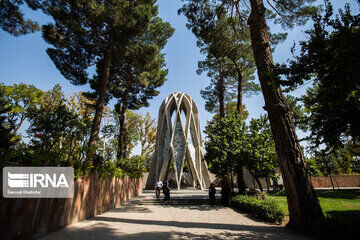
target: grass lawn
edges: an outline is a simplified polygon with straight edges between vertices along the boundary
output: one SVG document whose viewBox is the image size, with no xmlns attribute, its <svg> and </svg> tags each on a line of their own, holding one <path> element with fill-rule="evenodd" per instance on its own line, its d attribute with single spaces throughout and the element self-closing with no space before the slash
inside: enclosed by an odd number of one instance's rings
<svg viewBox="0 0 360 240">
<path fill-rule="evenodd" d="M 316 190 L 317 195 L 324 213 L 327 214 L 332 214 L 335 212 L 349 212 L 360 214 L 360 189 L 344 189 L 342 190 L 338 190 L 334 191 L 330 190 Z M 286 196 L 281 194 L 278 195 L 274 194 L 270 194 L 278 203 L 280 208 L 284 210 L 287 215 L 289 214 L 288 209 L 287 203 Z"/>
<path fill-rule="evenodd" d="M 318 238 L 327 240 L 334 239 L 359 239 L 360 233 L 360 189 L 346 189 L 342 190 L 316 190 L 316 193 L 325 216 L 326 216 L 326 221 L 324 225 L 315 225 L 316 230 L 312 233 Z M 286 196 L 280 192 L 276 194 L 270 193 L 270 196 L 278 202 L 279 206 L 287 215 L 289 214 L 287 204 Z"/>
</svg>

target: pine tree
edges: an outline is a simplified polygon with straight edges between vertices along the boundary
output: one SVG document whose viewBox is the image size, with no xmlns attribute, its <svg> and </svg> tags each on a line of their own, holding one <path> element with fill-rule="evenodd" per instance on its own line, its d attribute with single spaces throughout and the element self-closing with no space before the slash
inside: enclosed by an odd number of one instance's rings
<svg viewBox="0 0 360 240">
<path fill-rule="evenodd" d="M 48 54 L 62 74 L 66 78 L 76 85 L 81 85 L 89 83 L 96 93 L 95 95 L 96 103 L 95 108 L 96 112 L 93 121 L 89 143 L 90 146 L 96 145 L 99 139 L 99 134 L 102 116 L 106 103 L 109 99 L 108 93 L 110 74 L 110 69 L 114 61 L 122 58 L 127 51 L 136 51 L 129 48 L 131 40 L 141 36 L 148 29 L 152 19 L 157 13 L 157 7 L 154 1 L 150 0 L 139 0 L 131 1 L 121 0 L 117 1 L 113 0 L 108 1 L 92 0 L 94 1 L 76 0 L 74 1 L 51 1 L 51 5 L 48 9 L 48 13 L 54 18 L 54 23 L 49 24 L 44 26 L 43 31 L 44 39 L 54 47 L 46 49 Z M 96 65 L 96 76 L 92 78 L 90 75 L 92 66 Z"/>
<path fill-rule="evenodd" d="M 267 22 L 270 18 L 275 19 L 275 23 L 279 23 L 285 28 L 303 24 L 317 11 L 317 8 L 311 5 L 315 0 L 267 0 L 265 5 L 263 0 L 217 0 L 213 1 L 207 0 L 201 1 L 187 0 L 183 8 L 190 13 L 187 19 L 193 24 L 203 20 L 203 12 L 204 6 L 216 9 L 220 7 L 226 9 L 229 16 L 237 16 L 240 21 L 249 25 L 251 42 L 254 58 L 265 102 L 265 109 L 268 113 L 272 131 L 274 138 L 280 167 L 284 181 L 286 190 L 290 217 L 289 226 L 293 226 L 299 228 L 311 228 L 313 221 L 318 222 L 323 220 L 324 216 L 306 169 L 303 152 L 297 138 L 294 124 L 292 121 L 288 105 L 279 85 L 278 77 L 273 75 L 274 65 L 272 54 L 271 41 Z M 209 21 L 209 25 L 218 18 L 214 14 Z"/>
<path fill-rule="evenodd" d="M 212 78 L 211 83 L 201 94 L 206 101 L 206 107 L 208 111 L 213 112 L 216 110 L 220 112 L 220 116 L 224 118 L 224 107 L 226 103 L 236 98 L 237 106 L 237 110 L 241 115 L 241 109 L 243 102 L 243 92 L 252 93 L 259 91 L 258 85 L 253 82 L 254 78 L 254 61 L 251 50 L 249 30 L 245 24 L 239 22 L 237 18 L 231 18 L 226 15 L 226 11 L 223 7 L 216 8 L 212 8 L 210 4 L 204 4 L 202 9 L 203 13 L 201 20 L 194 22 L 190 21 L 187 27 L 192 30 L 198 39 L 198 45 L 201 49 L 202 53 L 207 55 L 206 60 L 199 62 L 199 74 L 205 71 L 208 71 L 208 76 Z M 179 13 L 184 13 L 187 17 L 191 17 L 192 11 L 185 7 L 179 10 Z M 211 21 L 213 14 L 216 14 L 216 20 Z"/>
<path fill-rule="evenodd" d="M 38 23 L 29 19 L 25 19 L 23 14 L 20 8 L 26 3 L 27 6 L 33 10 L 42 9 L 45 13 L 48 0 L 0 0 L 0 28 L 9 33 L 15 36 L 18 36 L 26 34 L 35 32 L 40 30 L 40 27 Z"/>
<path fill-rule="evenodd" d="M 126 158 L 125 150 L 127 149 L 126 144 L 126 113 L 128 109 L 132 110 L 136 110 L 149 105 L 148 100 L 159 94 L 156 89 L 162 85 L 166 79 L 167 71 L 165 64 L 164 55 L 160 52 L 165 46 L 169 37 L 173 34 L 174 30 L 169 23 L 163 21 L 154 15 L 148 30 L 143 33 L 143 35 L 131 42 L 129 46 L 132 50 L 127 52 L 123 58 L 119 59 L 115 59 L 111 67 L 110 88 L 110 94 L 118 100 L 115 109 L 118 115 L 120 123 L 118 145 L 118 158 Z"/>
</svg>

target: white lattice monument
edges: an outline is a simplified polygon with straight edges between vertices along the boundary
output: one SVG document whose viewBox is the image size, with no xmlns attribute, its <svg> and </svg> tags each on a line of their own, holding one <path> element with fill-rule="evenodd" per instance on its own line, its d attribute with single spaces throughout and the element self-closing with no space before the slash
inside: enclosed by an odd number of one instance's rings
<svg viewBox="0 0 360 240">
<path fill-rule="evenodd" d="M 159 110 L 156 144 L 154 156 L 146 185 L 146 189 L 153 189 L 156 181 L 161 180 L 163 181 L 168 178 L 168 174 L 170 169 L 170 164 L 173 163 L 177 185 L 179 190 L 182 178 L 183 168 L 186 160 L 190 170 L 194 186 L 198 180 L 201 189 L 207 188 L 210 183 L 210 179 L 207 165 L 204 158 L 198 114 L 198 110 L 192 98 L 186 93 L 176 92 L 169 95 L 163 102 Z M 185 114 L 185 118 L 180 117 Z"/>
</svg>

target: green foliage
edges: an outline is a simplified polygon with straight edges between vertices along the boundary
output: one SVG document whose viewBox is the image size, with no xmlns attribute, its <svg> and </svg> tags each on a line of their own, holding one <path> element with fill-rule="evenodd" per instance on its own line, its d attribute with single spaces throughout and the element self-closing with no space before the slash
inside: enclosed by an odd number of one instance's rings
<svg viewBox="0 0 360 240">
<path fill-rule="evenodd" d="M 232 207 L 239 210 L 254 214 L 258 218 L 262 219 L 266 221 L 280 223 L 284 220 L 285 214 L 279 207 L 276 201 L 270 197 L 260 198 L 249 196 L 244 195 L 240 195 L 232 198 Z"/>
<path fill-rule="evenodd" d="M 140 123 L 139 127 L 140 133 L 141 155 L 141 158 L 145 161 L 147 170 L 150 170 L 151 165 L 155 148 L 157 128 L 155 124 L 155 119 L 152 119 L 149 113 L 146 113 L 146 115 L 140 117 Z"/>
<path fill-rule="evenodd" d="M 126 139 L 126 143 L 127 141 L 126 147 L 127 145 L 126 153 L 126 157 L 129 157 L 130 154 L 133 149 L 137 144 L 140 139 L 140 127 L 141 115 L 140 115 L 133 111 L 128 110 L 126 113 L 127 120 L 126 129 L 126 134 L 127 132 Z"/>
<path fill-rule="evenodd" d="M 80 93 L 76 93 L 67 100 L 64 96 L 61 87 L 57 85 L 47 92 L 39 90 L 30 85 L 20 84 L 22 85 L 7 86 L 1 85 L 0 92 L 0 140 L 1 162 L 30 166 L 73 166 L 75 171 L 75 177 L 86 177 L 92 169 L 96 170 L 103 178 L 116 176 L 121 177 L 125 174 L 136 178 L 141 177 L 146 170 L 144 157 L 136 156 L 126 158 L 119 167 L 115 157 L 117 148 L 116 136 L 118 124 L 116 122 L 117 117 L 105 111 L 107 117 L 102 130 L 104 138 L 102 146 L 88 146 L 91 124 L 95 111 L 93 107 L 93 102 L 84 97 Z M 155 136 L 153 126 L 154 121 L 148 117 L 143 117 L 132 111 L 128 111 L 127 137 L 129 154 L 140 138 L 142 130 L 145 134 L 144 139 L 148 138 L 147 134 L 152 133 L 149 140 L 153 141 Z M 29 143 L 17 142 L 13 141 L 14 136 L 11 132 L 15 125 L 8 123 L 12 116 L 20 117 L 25 116 L 29 124 L 27 131 Z M 98 155 L 92 161 L 88 160 L 89 152 L 97 152 L 103 152 L 102 156 Z M 150 155 L 151 145 L 147 145 L 146 153 Z M 32 93 L 37 97 L 31 99 Z M 24 90 L 21 93 L 20 88 Z"/>
<path fill-rule="evenodd" d="M 85 84 L 90 80 L 88 76 L 88 69 L 96 63 L 98 73 L 103 75 L 102 62 L 104 59 L 104 54 L 108 47 L 112 49 L 114 56 L 123 55 L 130 39 L 148 27 L 149 21 L 153 13 L 157 11 L 157 7 L 152 5 L 152 1 L 144 0 L 135 1 L 131 4 L 127 1 L 87 1 L 78 0 L 74 1 L 52 1 L 48 9 L 48 13 L 54 18 L 54 23 L 47 24 L 43 28 L 43 35 L 45 40 L 54 46 L 54 48 L 49 48 L 47 52 L 61 73 L 75 85 Z"/>
<path fill-rule="evenodd" d="M 88 148 L 86 144 L 89 132 L 90 115 L 84 114 L 91 111 L 86 109 L 84 103 L 80 98 L 76 103 L 76 107 L 74 101 L 67 101 L 64 96 L 60 86 L 57 85 L 46 93 L 37 89 L 31 85 L 19 84 L 21 85 L 5 86 L 7 93 L 8 105 L 16 109 L 8 112 L 8 117 L 14 128 L 19 128 L 19 125 L 14 124 L 17 117 L 22 122 L 26 119 L 29 123 L 29 127 L 27 133 L 30 140 L 28 144 L 22 143 L 17 143 L 11 150 L 6 162 L 16 162 L 17 164 L 35 166 L 73 166 L 77 177 L 88 173 L 91 167 L 91 163 L 84 162 Z"/>
<path fill-rule="evenodd" d="M 126 112 L 126 123 L 124 127 L 126 132 L 125 136 L 123 136 L 122 140 L 126 142 L 126 147 L 124 150 L 125 154 L 125 158 L 128 158 L 131 153 L 133 149 L 137 144 L 140 139 L 140 126 L 141 116 L 134 111 L 128 110 Z M 121 132 L 121 117 L 116 111 L 112 111 L 110 118 L 111 117 L 110 123 L 105 126 L 103 130 L 106 135 L 107 133 L 109 137 L 113 137 L 114 141 L 111 147 L 113 147 L 113 151 L 119 155 L 119 139 Z"/>
<path fill-rule="evenodd" d="M 156 88 L 161 87 L 166 79 L 168 71 L 165 67 L 165 63 L 164 54 L 160 51 L 165 47 L 168 38 L 170 38 L 175 31 L 168 22 L 163 22 L 161 18 L 156 17 L 157 12 L 153 12 L 148 26 L 138 37 L 131 40 L 128 44 L 129 51 L 119 58 L 114 59 L 111 67 L 110 76 L 110 92 L 112 96 L 118 99 L 118 106 L 114 108 L 119 113 L 128 109 L 136 110 L 144 106 L 148 106 L 148 100 L 159 94 Z"/>
<path fill-rule="evenodd" d="M 162 21 L 160 17 L 156 17 L 157 12 L 154 12 L 148 28 L 141 33 L 138 38 L 134 38 L 129 44 L 130 51 L 120 58 L 113 60 L 110 73 L 110 94 L 118 100 L 115 109 L 119 117 L 120 130 L 118 141 L 118 150 L 119 156 L 126 158 L 128 154 L 127 149 L 128 144 L 126 140 L 128 132 L 126 131 L 127 119 L 127 109 L 136 110 L 149 105 L 148 101 L 159 94 L 158 87 L 162 86 L 165 81 L 168 71 L 165 67 L 165 55 L 160 52 L 164 48 L 168 38 L 172 36 L 174 30 L 169 23 Z"/>
<path fill-rule="evenodd" d="M 284 176 L 291 176 L 288 174 L 294 174 L 301 179 L 307 179 L 306 175 L 303 155 L 299 143 L 293 141 L 296 136 L 294 124 L 288 120 L 288 108 L 283 95 L 276 80 L 273 76 L 273 58 L 270 50 L 271 46 L 268 25 L 269 19 L 278 19 L 275 23 L 280 23 L 284 27 L 292 27 L 299 24 L 305 24 L 306 20 L 318 9 L 310 5 L 316 0 L 298 0 L 292 1 L 288 0 L 272 1 L 251 0 L 246 2 L 233 0 L 206 0 L 202 1 L 192 0 L 186 0 L 183 9 L 191 12 L 190 19 L 193 23 L 202 18 L 207 7 L 217 10 L 220 8 L 226 9 L 228 16 L 236 16 L 243 23 L 248 23 L 250 27 L 252 47 L 257 69 L 259 80 L 261 84 L 266 104 L 266 109 L 271 117 L 271 124 L 276 142 L 276 148 L 281 164 L 282 171 L 288 173 Z M 322 219 L 323 215 L 320 207 L 313 192 L 302 190 L 311 188 L 305 180 L 301 187 L 297 182 L 286 178 L 284 181 L 290 185 L 286 186 L 294 191 L 305 192 L 289 200 L 293 200 L 288 206 L 297 206 L 291 208 L 291 220 L 295 226 L 300 228 L 312 224 L 306 216 L 306 212 L 312 212 L 315 219 Z M 209 19 L 209 25 L 215 24 L 218 19 L 216 14 Z M 295 215 L 300 212 L 304 214 Z M 290 143 L 284 145 L 281 143 Z"/>
<path fill-rule="evenodd" d="M 289 67 L 283 66 L 279 67 L 278 72 L 287 80 L 281 80 L 282 84 L 293 89 L 306 81 L 308 82 L 313 81 L 313 87 L 309 88 L 306 94 L 302 97 L 307 113 L 306 121 L 311 132 L 310 141 L 315 148 L 324 143 L 331 147 L 343 145 L 347 140 L 347 136 L 351 136 L 356 142 L 360 137 L 360 130 L 358 122 L 360 109 L 359 95 L 360 93 L 359 82 L 360 76 L 358 70 L 360 66 L 360 48 L 359 44 L 360 38 L 360 14 L 352 15 L 350 7 L 347 3 L 344 10 L 340 10 L 338 15 L 332 19 L 333 11 L 330 3 L 326 0 L 326 11 L 324 16 L 317 15 L 314 19 L 315 23 L 313 29 L 307 31 L 308 36 L 308 40 L 300 43 L 301 47 L 300 55 L 290 62 Z"/>
<path fill-rule="evenodd" d="M 74 172 L 74 177 L 76 178 L 87 177 L 93 167 L 90 161 L 86 161 L 82 162 L 73 162 Z"/>
<path fill-rule="evenodd" d="M 237 103 L 236 101 L 232 101 L 225 104 L 225 117 L 238 113 L 237 107 Z M 246 120 L 249 114 L 249 113 L 246 108 L 245 105 L 242 105 L 240 109 L 241 109 L 240 113 L 240 117 L 242 120 Z M 218 112 L 214 114 L 212 119 L 208 124 L 210 125 L 220 120 L 221 118 L 220 113 Z"/>
<path fill-rule="evenodd" d="M 207 135 L 207 140 L 205 143 L 205 147 L 206 151 L 205 158 L 208 162 L 210 171 L 216 174 L 217 176 L 222 177 L 230 173 L 235 171 L 236 162 L 243 160 L 242 156 L 246 150 L 247 145 L 242 144 L 245 142 L 247 127 L 244 121 L 240 117 L 239 113 L 235 113 L 219 120 L 219 121 L 211 124 L 207 126 L 205 132 Z"/>
<path fill-rule="evenodd" d="M 265 5 L 266 15 L 267 20 L 273 20 L 276 24 L 280 24 L 284 28 L 292 28 L 297 25 L 304 25 L 310 17 L 316 14 L 319 8 L 312 5 L 316 0 L 277 0 L 275 1 L 267 1 L 268 4 Z M 248 1 L 245 5 L 243 1 L 230 0 L 207 0 L 203 1 L 191 0 L 182 0 L 187 3 L 181 8 L 180 12 L 184 12 L 186 10 L 202 14 L 208 17 L 207 21 L 208 25 L 214 22 L 218 19 L 212 15 L 208 16 L 209 14 L 205 10 L 209 9 L 218 10 L 220 5 L 227 10 L 228 15 L 238 17 L 240 21 L 246 22 L 248 19 L 252 9 L 248 9 L 251 4 Z M 191 20 L 195 21 L 196 16 L 191 15 Z"/>
<path fill-rule="evenodd" d="M 0 88 L 4 93 L 5 97 L 7 101 L 7 106 L 11 109 L 7 115 L 7 119 L 9 126 L 11 129 L 13 134 L 16 134 L 22 125 L 25 120 L 29 117 L 28 113 L 31 108 L 36 108 L 39 104 L 41 97 L 46 93 L 43 91 L 38 89 L 32 85 L 28 85 L 21 83 L 19 84 L 15 84 L 8 86 L 0 84 Z"/>
<path fill-rule="evenodd" d="M 249 95 L 256 93 L 260 90 L 259 86 L 253 82 L 254 78 L 254 60 L 252 55 L 250 39 L 250 34 L 248 26 L 237 18 L 228 16 L 225 9 L 220 5 L 214 6 L 208 1 L 202 1 L 201 11 L 197 11 L 192 7 L 197 4 L 183 5 L 185 6 L 178 11 L 187 17 L 188 21 L 187 27 L 193 32 L 198 39 L 197 45 L 201 48 L 201 53 L 206 54 L 206 60 L 198 62 L 198 68 L 197 73 L 200 74 L 206 71 L 211 80 L 210 85 L 200 92 L 206 103 L 206 110 L 210 112 L 220 112 L 221 117 L 223 117 L 222 106 L 231 101 L 237 98 L 238 108 L 239 113 L 242 105 L 242 99 L 243 91 Z"/>
<path fill-rule="evenodd" d="M 316 165 L 318 169 L 323 175 L 328 176 L 336 174 L 351 174 L 359 171 L 358 166 L 358 161 L 357 161 L 359 154 L 358 152 L 353 152 L 353 148 L 357 149 L 359 148 L 358 144 L 354 145 L 349 142 L 344 147 L 325 149 L 319 151 L 315 151 L 315 155 L 312 159 Z"/>
<path fill-rule="evenodd" d="M 100 174 L 102 178 L 111 178 L 115 176 L 119 178 L 123 177 L 124 176 L 124 172 L 122 169 L 118 168 L 116 162 L 112 161 L 108 161 L 101 167 L 96 169 Z"/>
<path fill-rule="evenodd" d="M 142 177 L 144 172 L 146 172 L 146 168 L 144 160 L 138 155 L 134 155 L 136 156 L 132 156 L 126 159 L 120 159 L 118 163 L 119 164 L 121 169 L 128 175 L 133 178 L 138 178 Z"/>
<path fill-rule="evenodd" d="M 154 124 L 154 119 L 152 119 L 148 113 L 144 116 L 139 114 L 134 111 L 127 110 L 126 115 L 126 122 L 127 120 L 126 129 L 126 157 L 123 159 L 128 159 L 132 152 L 135 146 L 140 143 L 141 145 L 141 157 L 143 161 L 146 165 L 150 165 L 152 158 L 152 154 L 154 150 L 155 144 L 156 132 L 156 128 Z M 103 138 L 99 144 L 99 152 L 103 153 L 102 155 L 106 161 L 116 161 L 118 154 L 119 149 L 118 146 L 118 141 L 120 130 L 119 117 L 117 113 L 113 111 L 105 118 L 104 125 L 102 129 L 102 134 Z"/>
<path fill-rule="evenodd" d="M 30 148 L 33 152 L 33 156 L 31 165 L 48 166 L 46 165 L 59 166 L 73 166 L 75 162 L 81 162 L 85 157 L 85 153 L 87 150 L 84 146 L 84 142 L 88 134 L 87 126 L 77 113 L 70 111 L 61 89 L 59 85 L 56 86 L 41 97 L 38 106 L 31 107 L 28 111 L 30 125 L 27 131 L 28 135 L 31 137 Z"/>
<path fill-rule="evenodd" d="M 15 144 L 12 140 L 14 136 L 15 135 L 11 133 L 11 128 L 8 123 L 7 118 L 8 115 L 11 110 L 8 103 L 8 99 L 6 98 L 4 89 L 0 88 L 0 161 L 5 161 L 8 157 L 10 147 Z"/>
<path fill-rule="evenodd" d="M 267 8 L 272 12 L 276 12 L 276 17 L 274 18 L 274 22 L 280 24 L 284 28 L 292 28 L 297 25 L 303 25 L 313 16 L 318 13 L 319 7 L 311 5 L 317 1 L 315 0 L 279 0 L 277 1 L 272 1 L 275 3 Z"/>
<path fill-rule="evenodd" d="M 249 138 L 248 136 L 249 146 L 248 150 L 249 152 L 249 159 L 247 165 L 248 170 L 257 177 L 275 177 L 275 168 L 277 165 L 277 158 L 274 140 L 273 139 L 269 121 L 266 115 L 261 115 L 259 119 L 253 119 L 250 121 L 249 132 Z"/>
<path fill-rule="evenodd" d="M 210 171 L 216 174 L 217 176 L 222 177 L 228 174 L 236 173 L 237 170 L 246 167 L 255 178 L 268 177 L 275 177 L 275 168 L 277 165 L 277 157 L 274 143 L 271 132 L 270 125 L 266 116 L 261 116 L 260 119 L 252 119 L 248 127 L 245 122 L 237 112 L 236 112 L 216 121 L 210 122 L 206 127 L 205 133 L 207 134 L 207 138 L 205 144 L 206 153 L 204 158 L 208 161 Z"/>
<path fill-rule="evenodd" d="M 46 1 L 47 0 L 3 0 L 0 3 L 0 27 L 5 31 L 15 36 L 18 36 L 34 32 L 40 30 L 39 24 L 29 19 L 25 19 L 22 12 L 20 8 L 26 3 L 32 10 L 36 10 L 40 8 L 45 9 Z"/>
<path fill-rule="evenodd" d="M 316 158 L 309 158 L 311 159 L 307 159 L 306 162 L 307 169 L 309 176 L 313 177 L 322 176 L 322 174 L 317 163 Z"/>
<path fill-rule="evenodd" d="M 89 145 L 95 145 L 99 140 L 99 135 L 104 107 L 111 97 L 122 98 L 119 103 L 125 108 L 121 111 L 122 117 L 131 104 L 138 107 L 147 104 L 147 99 L 158 94 L 155 88 L 161 86 L 168 71 L 163 69 L 164 63 L 163 55 L 160 51 L 166 43 L 166 39 L 171 36 L 173 30 L 168 23 L 163 23 L 160 18 L 156 17 L 158 13 L 158 7 L 153 0 L 143 0 L 129 1 L 125 0 L 115 1 L 90 1 L 76 0 L 74 1 L 52 1 L 47 11 L 54 19 L 54 23 L 47 24 L 43 28 L 43 38 L 54 47 L 46 49 L 48 54 L 64 77 L 76 85 L 90 84 L 93 92 L 85 94 L 89 99 L 96 100 L 96 110 L 90 134 Z M 92 66 L 96 66 L 96 74 L 92 74 Z M 123 147 L 122 140 L 118 147 Z M 122 93 L 130 93 L 124 97 Z"/>
<path fill-rule="evenodd" d="M 304 108 L 301 103 L 301 99 L 295 97 L 291 95 L 286 95 L 286 101 L 289 107 L 292 118 L 293 121 L 296 127 L 301 130 L 306 131 L 308 127 L 307 122 L 306 115 L 306 111 Z"/>
</svg>

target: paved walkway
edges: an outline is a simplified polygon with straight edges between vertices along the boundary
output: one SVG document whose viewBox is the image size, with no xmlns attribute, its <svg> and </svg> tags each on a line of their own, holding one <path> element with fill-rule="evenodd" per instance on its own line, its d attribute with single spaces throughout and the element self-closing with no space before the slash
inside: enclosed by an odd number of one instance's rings
<svg viewBox="0 0 360 240">
<path fill-rule="evenodd" d="M 205 205 L 171 205 L 153 204 L 154 192 L 146 192 L 140 197 L 130 201 L 120 208 L 115 209 L 87 220 L 72 225 L 44 237 L 43 240 L 56 240 L 85 239 L 89 240 L 112 239 L 124 239 L 128 240 L 135 239 L 143 240 L 150 239 L 158 240 L 167 239 L 279 239 L 277 240 L 306 239 L 276 225 L 270 224 L 255 220 L 245 214 L 236 212 L 230 208 L 220 207 L 221 206 L 213 207 Z M 206 191 L 183 190 L 179 192 L 172 190 L 172 198 L 175 199 L 199 198 L 199 196 L 206 199 L 207 193 Z"/>
</svg>

